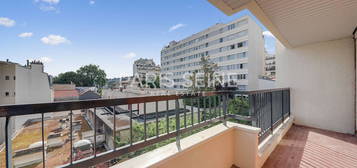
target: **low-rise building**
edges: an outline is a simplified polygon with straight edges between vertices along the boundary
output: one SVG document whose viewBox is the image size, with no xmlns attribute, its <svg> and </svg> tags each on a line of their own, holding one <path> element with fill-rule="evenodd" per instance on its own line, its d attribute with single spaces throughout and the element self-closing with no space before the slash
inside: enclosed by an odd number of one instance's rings
<svg viewBox="0 0 357 168">
<path fill-rule="evenodd" d="M 18 104 L 41 103 L 52 102 L 51 80 L 48 74 L 44 72 L 44 66 L 42 62 L 36 61 L 27 61 L 27 65 L 22 65 L 7 60 L 5 61 L 0 61 L 0 105 L 9 104 Z M 11 124 L 13 128 L 13 131 L 19 130 L 22 126 L 28 119 L 34 117 L 31 115 L 27 115 L 29 116 L 16 117 L 12 120 Z M 5 126 L 5 119 L 0 117 L 0 129 L 4 130 Z M 5 135 L 3 131 L 0 131 L 0 145 L 4 140 Z"/>
<path fill-rule="evenodd" d="M 78 100 L 79 98 L 79 92 L 76 88 L 76 85 L 74 84 L 55 84 L 53 85 L 54 95 L 54 101 L 61 101 Z"/>
<path fill-rule="evenodd" d="M 84 92 L 80 92 L 79 95 L 79 100 L 87 100 L 100 99 L 101 97 L 97 92 L 90 90 L 88 90 Z"/>
</svg>

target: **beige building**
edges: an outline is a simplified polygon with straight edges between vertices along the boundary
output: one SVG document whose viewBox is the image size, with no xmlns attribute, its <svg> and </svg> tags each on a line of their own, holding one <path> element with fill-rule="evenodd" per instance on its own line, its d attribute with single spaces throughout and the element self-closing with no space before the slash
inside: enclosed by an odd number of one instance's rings
<svg viewBox="0 0 357 168">
<path fill-rule="evenodd" d="M 201 57 L 205 56 L 209 56 L 211 62 L 216 63 L 218 67 L 217 71 L 223 74 L 225 81 L 236 81 L 237 89 L 244 90 L 258 89 L 258 76 L 263 74 L 264 45 L 264 39 L 262 35 L 262 30 L 258 24 L 249 16 L 245 16 L 226 24 L 219 23 L 203 31 L 197 33 L 178 42 L 174 41 L 161 50 L 161 73 L 167 78 L 173 80 L 173 84 L 171 85 L 166 81 L 167 88 L 176 89 L 186 89 L 185 83 L 190 79 L 183 77 L 200 69 L 200 65 Z"/>
<path fill-rule="evenodd" d="M 53 98 L 50 85 L 50 78 L 47 73 L 44 72 L 44 66 L 42 63 L 34 61 L 33 62 L 29 62 L 24 66 L 12 62 L 8 61 L 0 61 L 0 105 L 9 104 L 18 104 L 39 103 L 52 102 Z M 31 116 L 27 116 L 25 117 L 16 117 L 13 124 L 15 131 L 21 128 L 23 123 Z M 0 129 L 3 130 L 5 123 L 5 119 L 0 119 Z M 0 142 L 4 142 L 4 132 L 0 132 Z"/>
</svg>

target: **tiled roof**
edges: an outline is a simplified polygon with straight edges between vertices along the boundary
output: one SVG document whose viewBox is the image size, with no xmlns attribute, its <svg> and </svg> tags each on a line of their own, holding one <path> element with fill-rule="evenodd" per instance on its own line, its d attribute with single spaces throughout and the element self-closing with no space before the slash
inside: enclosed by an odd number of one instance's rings
<svg viewBox="0 0 357 168">
<path fill-rule="evenodd" d="M 76 90 L 56 90 L 58 91 L 54 91 L 54 97 L 55 99 L 68 98 L 73 97 L 77 97 L 79 96 L 79 92 Z"/>
</svg>

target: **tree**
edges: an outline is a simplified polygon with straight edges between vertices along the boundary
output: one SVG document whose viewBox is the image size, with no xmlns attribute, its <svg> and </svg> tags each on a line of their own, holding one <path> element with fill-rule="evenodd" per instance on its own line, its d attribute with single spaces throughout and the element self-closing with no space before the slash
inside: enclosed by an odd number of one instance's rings
<svg viewBox="0 0 357 168">
<path fill-rule="evenodd" d="M 70 72 L 61 73 L 56 77 L 54 79 L 53 83 L 60 84 L 64 84 L 75 83 L 77 86 L 79 83 L 79 81 L 77 73 L 72 71 L 68 71 Z"/>
<path fill-rule="evenodd" d="M 160 88 L 160 76 L 157 76 L 154 83 L 156 88 Z"/>
<path fill-rule="evenodd" d="M 210 86 L 210 82 L 213 80 L 215 80 L 214 78 L 214 74 L 218 67 L 216 63 L 211 62 L 209 56 L 202 56 L 201 59 L 200 63 L 201 67 L 201 71 L 203 72 L 203 86 L 204 84 L 203 90 L 206 91 L 213 88 L 211 84 Z M 193 84 L 192 88 L 195 89 L 196 87 L 196 83 L 197 71 L 194 71 L 192 75 L 191 77 L 190 75 L 190 79 L 193 83 Z M 201 89 L 202 91 L 202 88 Z"/>
<path fill-rule="evenodd" d="M 197 75 L 195 74 L 197 74 L 197 70 L 193 71 L 191 76 L 188 78 L 192 81 L 192 85 L 191 88 L 193 91 L 196 90 L 196 79 Z"/>
<path fill-rule="evenodd" d="M 82 83 L 80 84 L 83 86 L 95 86 L 100 88 L 104 86 L 106 83 L 106 72 L 105 74 L 104 70 L 100 69 L 98 65 L 95 65 L 92 64 L 84 66 L 77 70 L 78 77 Z"/>
<path fill-rule="evenodd" d="M 54 82 L 52 83 L 59 84 L 68 84 L 72 82 L 78 86 L 90 87 L 95 86 L 99 88 L 103 87 L 106 83 L 106 74 L 104 70 L 100 69 L 98 65 L 94 65 L 90 64 L 82 67 L 75 72 L 72 71 L 59 74 L 58 76 L 54 78 Z"/>
<path fill-rule="evenodd" d="M 155 80 L 153 82 L 149 82 L 147 83 L 145 79 L 141 81 L 142 82 L 138 84 L 139 87 L 143 87 L 146 86 L 144 87 L 155 88 L 160 88 L 160 77 L 158 76 L 156 76 Z"/>
</svg>

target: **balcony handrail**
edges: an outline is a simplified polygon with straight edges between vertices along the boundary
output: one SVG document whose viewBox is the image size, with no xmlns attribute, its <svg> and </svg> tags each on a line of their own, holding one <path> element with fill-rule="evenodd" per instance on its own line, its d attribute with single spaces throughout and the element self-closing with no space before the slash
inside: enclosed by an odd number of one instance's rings
<svg viewBox="0 0 357 168">
<path fill-rule="evenodd" d="M 219 95 L 230 94 L 246 94 L 246 95 L 259 93 L 286 90 L 290 88 L 275 88 L 273 89 L 267 89 L 247 91 L 214 91 L 200 92 L 181 94 L 162 95 L 156 96 L 150 96 L 134 97 L 124 98 L 104 99 L 82 100 L 62 101 L 58 102 L 42 103 L 21 104 L 9 105 L 0 105 L 0 117 L 7 117 L 24 115 L 35 114 L 48 113 L 75 110 L 85 109 L 98 107 L 113 106 L 132 104 L 142 103 L 171 100 L 189 98 L 195 98 L 199 97 Z"/>
<path fill-rule="evenodd" d="M 232 119 L 252 122 L 253 126 L 262 127 L 261 140 L 264 139 L 268 133 L 272 133 L 274 126 L 283 122 L 285 115 L 283 106 L 281 109 L 282 114 L 277 121 L 273 121 L 273 93 L 281 93 L 281 103 L 284 107 L 284 92 L 290 97 L 290 88 L 278 88 L 271 89 L 247 91 L 219 91 L 197 92 L 190 92 L 172 95 L 149 96 L 125 98 L 109 99 L 84 100 L 80 101 L 69 101 L 49 103 L 28 104 L 4 105 L 0 105 L 0 117 L 6 117 L 6 159 L 7 167 L 11 167 L 11 138 L 9 138 L 9 131 L 8 127 L 10 118 L 17 116 L 33 114 L 41 114 L 42 134 L 42 142 L 44 142 L 44 114 L 48 113 L 70 111 L 70 137 L 71 149 L 73 150 L 73 131 L 72 122 L 73 110 L 94 109 L 94 122 L 95 123 L 97 118 L 96 108 L 105 107 L 113 107 L 114 117 L 114 130 L 116 126 L 115 117 L 116 119 L 115 107 L 121 105 L 128 105 L 130 122 L 130 144 L 118 148 L 115 143 L 114 149 L 109 151 L 98 154 L 96 152 L 96 138 L 97 126 L 94 124 L 94 152 L 94 156 L 77 161 L 73 160 L 73 151 L 70 154 L 70 163 L 61 166 L 68 167 L 87 167 L 110 160 L 128 152 L 132 152 L 155 143 L 175 137 L 179 145 L 180 134 L 215 123 Z M 166 112 L 169 108 L 168 102 L 173 100 L 175 101 L 175 107 L 176 131 L 170 131 L 168 126 L 165 134 L 159 134 L 158 127 L 158 102 L 166 101 Z M 143 141 L 133 142 L 132 122 L 133 118 L 133 112 L 132 105 L 144 103 L 144 130 L 145 136 Z M 243 116 L 235 114 L 228 114 L 228 101 L 229 97 L 236 97 L 236 96 L 249 101 L 249 116 Z M 151 137 L 147 137 L 146 118 L 146 103 L 156 102 L 156 132 L 156 136 Z M 186 120 L 186 109 L 182 114 L 179 109 L 179 99 L 187 99 L 191 100 L 191 125 L 187 125 Z M 270 125 L 266 126 L 266 121 L 261 121 L 268 117 L 260 117 L 266 113 L 260 109 L 266 106 L 269 104 L 263 103 L 269 99 L 270 103 Z M 45 167 L 45 144 L 43 143 L 43 167 Z M 185 116 L 184 127 L 180 125 L 181 114 Z M 198 104 L 197 109 L 197 114 L 193 109 L 193 99 Z M 214 100 L 215 112 L 212 118 L 212 108 L 212 104 Z M 169 122 L 169 115 L 167 111 L 166 118 L 166 126 Z M 193 119 L 194 115 L 197 115 L 198 120 L 195 124 Z M 218 96 L 219 99 L 210 99 L 211 96 Z M 209 107 L 207 107 L 206 97 L 208 97 L 208 103 Z M 113 132 L 113 137 L 116 137 L 116 131 Z M 200 99 L 203 98 L 203 108 Z M 217 114 L 216 108 L 218 108 L 219 113 Z M 290 108 L 287 113 L 290 115 Z M 290 98 L 286 103 L 290 103 Z"/>
<path fill-rule="evenodd" d="M 82 100 L 62 101 L 58 102 L 42 103 L 25 104 L 5 105 L 0 105 L 0 117 L 7 117 L 24 115 L 35 114 L 48 113 L 65 111 L 74 110 L 86 109 L 98 107 L 113 106 L 133 104 L 144 103 L 159 101 L 163 101 L 180 99 L 189 98 L 194 98 L 207 96 L 222 95 L 229 93 L 245 94 L 247 91 L 213 91 L 209 92 L 202 92 L 182 94 L 174 94 L 168 95 L 150 96 L 134 97 L 124 98 L 104 99 Z"/>
</svg>

